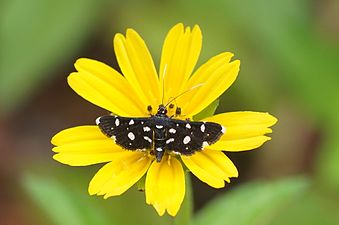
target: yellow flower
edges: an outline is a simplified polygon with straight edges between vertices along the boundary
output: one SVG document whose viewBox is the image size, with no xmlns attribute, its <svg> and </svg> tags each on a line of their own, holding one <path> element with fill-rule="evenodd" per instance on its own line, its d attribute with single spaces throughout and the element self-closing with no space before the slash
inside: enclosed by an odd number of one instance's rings
<svg viewBox="0 0 339 225">
<path fill-rule="evenodd" d="M 118 34 L 114 37 L 114 50 L 123 76 L 117 71 L 103 63 L 90 59 L 82 58 L 76 61 L 75 66 L 77 72 L 71 73 L 68 78 L 68 82 L 72 89 L 82 97 L 94 104 L 120 116 L 127 117 L 148 117 L 150 113 L 147 109 L 150 104 L 156 110 L 161 103 L 165 103 L 182 93 L 188 91 L 174 101 L 176 106 L 180 106 L 182 111 L 179 119 L 192 118 L 219 97 L 235 80 L 239 72 L 240 60 L 231 61 L 233 54 L 228 52 L 222 53 L 210 59 L 193 73 L 201 49 L 202 39 L 200 28 L 196 25 L 191 29 L 180 23 L 175 26 L 169 31 L 163 46 L 160 67 L 158 76 L 151 56 L 143 40 L 135 30 L 128 29 L 126 35 Z M 160 163 L 156 161 L 154 155 L 147 151 L 127 151 L 103 134 L 97 126 L 93 125 L 73 127 L 60 132 L 52 138 L 53 150 L 56 154 L 52 157 L 59 162 L 73 166 L 85 166 L 100 163 L 107 163 L 96 174 L 89 184 L 89 194 L 94 195 L 102 195 L 106 198 L 122 194 L 146 174 L 145 188 L 146 202 L 153 205 L 159 215 L 163 215 L 166 211 L 173 216 L 177 214 L 185 194 L 185 181 L 182 163 L 196 176 L 202 181 L 215 188 L 223 188 L 226 182 L 230 182 L 230 178 L 238 176 L 238 172 L 232 161 L 221 151 L 241 151 L 250 150 L 258 147 L 271 138 L 264 135 L 272 131 L 269 127 L 275 124 L 277 119 L 267 113 L 245 111 L 241 112 L 224 113 L 206 118 L 202 121 L 215 122 L 225 127 L 226 131 L 217 142 L 192 155 L 174 155 L 166 152 Z M 169 109 L 169 115 L 174 115 L 173 110 Z"/>
</svg>

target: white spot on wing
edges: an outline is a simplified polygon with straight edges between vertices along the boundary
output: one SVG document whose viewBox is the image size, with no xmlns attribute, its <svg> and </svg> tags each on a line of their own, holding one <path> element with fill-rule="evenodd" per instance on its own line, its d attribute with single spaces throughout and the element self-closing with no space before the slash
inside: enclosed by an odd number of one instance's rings
<svg viewBox="0 0 339 225">
<path fill-rule="evenodd" d="M 208 143 L 207 141 L 204 141 L 202 147 L 203 145 L 203 148 L 210 145 Z"/>
<path fill-rule="evenodd" d="M 151 143 L 152 141 L 149 137 L 145 136 L 143 138 L 147 141 Z"/>
<path fill-rule="evenodd" d="M 102 117 L 98 117 L 95 122 L 96 122 L 97 125 L 101 124 L 100 123 L 100 118 Z"/>
<path fill-rule="evenodd" d="M 205 125 L 203 123 L 200 128 L 201 132 L 205 132 Z"/>
<path fill-rule="evenodd" d="M 226 128 L 223 126 L 221 126 L 222 128 L 221 132 L 224 134 L 226 132 Z"/>
<path fill-rule="evenodd" d="M 156 128 L 161 129 L 163 128 L 163 125 L 156 125 Z"/>
<path fill-rule="evenodd" d="M 166 143 L 167 144 L 168 144 L 174 141 L 174 138 L 171 138 L 167 140 Z"/>
<path fill-rule="evenodd" d="M 131 132 L 128 133 L 128 137 L 130 140 L 134 140 L 135 139 L 135 135 Z"/>
<path fill-rule="evenodd" d="M 134 124 L 134 120 L 132 118 L 129 123 L 129 125 L 133 125 Z"/>
<path fill-rule="evenodd" d="M 186 125 L 186 128 L 190 129 L 191 127 L 191 126 L 188 122 Z"/>
<path fill-rule="evenodd" d="M 146 126 L 144 127 L 143 128 L 144 132 L 149 132 L 151 130 L 150 127 Z"/>
<path fill-rule="evenodd" d="M 185 136 L 184 140 L 183 138 L 183 143 L 186 144 L 188 144 L 191 140 L 190 136 Z"/>
<path fill-rule="evenodd" d="M 116 137 L 114 135 L 112 136 L 110 137 L 115 141 L 116 141 Z"/>
<path fill-rule="evenodd" d="M 170 128 L 169 131 L 169 133 L 175 134 L 176 132 L 177 131 L 173 128 Z"/>
<path fill-rule="evenodd" d="M 116 118 L 115 121 L 115 125 L 118 126 L 119 126 L 120 122 L 118 118 Z"/>
<path fill-rule="evenodd" d="M 163 151 L 163 149 L 158 147 L 157 149 L 156 147 L 156 151 L 160 151 L 159 152 Z"/>
</svg>

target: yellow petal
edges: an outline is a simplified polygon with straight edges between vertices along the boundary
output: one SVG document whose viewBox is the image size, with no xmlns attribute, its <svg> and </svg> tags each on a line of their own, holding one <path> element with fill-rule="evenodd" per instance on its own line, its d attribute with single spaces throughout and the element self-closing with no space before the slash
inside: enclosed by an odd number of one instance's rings
<svg viewBox="0 0 339 225">
<path fill-rule="evenodd" d="M 138 34 L 138 33 L 131 29 L 127 29 L 126 38 L 121 34 L 117 34 L 114 39 L 114 47 L 118 63 L 124 75 L 135 91 L 142 100 L 144 106 L 145 112 L 148 105 L 152 105 L 155 109 L 160 103 L 161 99 L 160 88 L 158 78 L 152 58 L 148 49 L 145 43 L 142 39 Z"/>
<path fill-rule="evenodd" d="M 84 140 L 61 145 L 53 148 L 53 151 L 57 153 L 89 153 L 87 154 L 94 153 L 110 153 L 116 151 L 124 151 L 120 146 L 116 145 L 112 139 L 108 138 L 107 138 L 103 140 Z"/>
<path fill-rule="evenodd" d="M 146 197 L 146 201 L 148 204 L 152 204 L 160 216 L 164 214 L 166 210 L 170 215 L 175 216 L 177 213 L 184 198 L 185 192 L 185 183 L 184 172 L 181 164 L 178 160 L 173 157 L 169 156 L 164 156 L 160 163 L 155 161 L 152 163 L 146 176 L 145 191 Z"/>
<path fill-rule="evenodd" d="M 271 139 L 270 137 L 264 136 L 259 136 L 255 137 L 248 138 L 233 140 L 219 141 L 208 147 L 211 149 L 226 151 L 231 151 L 231 152 L 251 150 L 259 147 L 265 143 L 267 141 Z"/>
<path fill-rule="evenodd" d="M 230 182 L 229 178 L 238 176 L 238 172 L 236 168 L 230 159 L 223 153 L 219 151 L 215 151 L 208 149 L 204 149 L 203 151 L 197 152 L 193 155 L 189 156 L 181 156 L 182 160 L 190 171 L 197 177 L 202 181 L 215 188 L 221 188 L 225 186 L 225 181 Z"/>
<path fill-rule="evenodd" d="M 87 125 L 89 126 L 81 126 L 69 128 L 61 131 L 52 137 L 51 143 L 56 146 L 57 146 L 70 143 L 75 142 L 86 140 L 104 140 L 108 138 L 102 133 L 98 127 L 99 126 L 93 126 Z"/>
<path fill-rule="evenodd" d="M 259 112 L 245 111 L 241 111 L 239 112 L 233 112 L 218 114 L 211 117 L 204 119 L 207 121 L 219 123 L 225 126 L 226 127 L 234 126 L 253 125 L 261 125 L 267 127 L 269 127 L 273 125 L 277 122 L 277 119 L 273 116 L 268 113 Z"/>
<path fill-rule="evenodd" d="M 182 107 L 182 113 L 190 117 L 197 114 L 205 108 L 210 104 L 229 88 L 236 78 L 238 74 L 240 65 L 240 61 L 236 60 L 232 62 L 229 61 L 233 55 L 232 53 L 222 53 L 212 58 L 200 67 L 192 76 L 184 89 L 190 91 L 177 100 L 178 104 Z M 196 86 L 197 88 L 190 90 Z"/>
<path fill-rule="evenodd" d="M 168 101 L 169 98 L 175 97 L 182 92 L 185 85 L 195 66 L 199 56 L 202 44 L 202 35 L 199 26 L 195 25 L 192 30 L 188 26 L 184 31 L 184 27 L 182 23 L 179 23 L 170 30 L 164 42 L 161 59 L 160 68 L 160 78 L 161 82 L 164 78 L 165 101 Z"/>
<path fill-rule="evenodd" d="M 77 94 L 94 104 L 114 113 L 121 116 L 138 116 L 142 115 L 142 111 L 123 93 L 122 93 L 110 84 L 96 76 L 92 74 L 83 72 L 73 72 L 68 77 L 68 83 Z"/>
<path fill-rule="evenodd" d="M 54 155 L 53 154 L 53 159 L 61 163 L 72 166 L 85 166 L 106 162 L 108 162 L 115 158 L 116 153 L 84 153 L 80 152 L 74 153 L 70 152 L 67 152 L 63 153 L 58 153 Z"/>
<path fill-rule="evenodd" d="M 119 93 L 118 96 L 123 95 L 127 100 L 127 104 L 138 106 L 141 114 L 145 109 L 138 96 L 133 90 L 127 80 L 118 72 L 111 67 L 101 62 L 95 60 L 84 58 L 80 58 L 75 62 L 75 67 L 79 73 L 90 74 L 110 85 L 114 91 L 109 94 L 115 95 L 115 91 Z M 117 102 L 113 102 L 119 106 L 126 107 L 126 103 L 122 105 Z M 129 107 L 128 109 L 123 109 L 128 112 L 130 109 Z"/>
<path fill-rule="evenodd" d="M 78 126 L 80 127 L 75 127 L 64 130 L 55 135 L 52 139 L 52 143 L 57 146 L 53 148 L 53 151 L 57 153 L 52 157 L 56 160 L 62 163 L 67 164 L 73 166 L 83 166 L 105 162 L 111 161 L 115 156 L 118 152 L 125 151 L 119 146 L 115 144 L 113 140 L 103 135 L 97 126 Z"/>
<path fill-rule="evenodd" d="M 151 160 L 146 153 L 141 152 L 123 151 L 116 155 L 112 162 L 107 164 L 99 170 L 90 182 L 88 191 L 92 195 L 96 194 L 99 195 L 104 195 L 104 198 L 119 195 L 123 193 L 127 190 L 141 178 L 146 172 L 149 167 Z"/>
<path fill-rule="evenodd" d="M 226 130 L 225 134 L 222 136 L 218 142 L 210 146 L 211 149 L 223 150 L 228 151 L 239 151 L 250 150 L 261 146 L 266 141 L 270 140 L 270 138 L 264 135 L 273 132 L 269 127 L 273 125 L 277 122 L 276 118 L 267 113 L 255 112 L 243 111 L 245 112 L 238 112 L 224 113 L 213 116 L 205 119 L 206 121 L 215 122 L 220 124 L 224 126 Z"/>
<path fill-rule="evenodd" d="M 267 127 L 262 125 L 258 125 L 248 124 L 249 125 L 235 126 L 227 126 L 226 133 L 222 136 L 220 140 L 233 140 L 247 138 L 264 135 L 265 134 L 272 133 L 272 129 L 268 128 Z"/>
</svg>

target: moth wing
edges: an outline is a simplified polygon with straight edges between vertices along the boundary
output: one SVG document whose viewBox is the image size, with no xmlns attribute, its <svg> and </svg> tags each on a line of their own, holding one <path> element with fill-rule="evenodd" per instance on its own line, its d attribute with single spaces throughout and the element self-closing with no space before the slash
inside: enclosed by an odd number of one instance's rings
<svg viewBox="0 0 339 225">
<path fill-rule="evenodd" d="M 224 132 L 224 128 L 219 124 L 211 122 L 194 122 L 182 120 L 178 120 L 172 119 L 169 123 L 167 132 L 166 145 L 166 150 L 172 151 L 176 153 L 186 155 L 190 155 L 197 151 L 201 150 L 205 147 L 214 143 L 219 140 Z"/>
<path fill-rule="evenodd" d="M 97 124 L 103 133 L 107 136 L 112 138 L 115 142 L 115 143 L 128 150 L 144 150 L 152 148 L 153 138 L 153 133 L 151 129 L 150 123 L 150 119 L 148 117 L 142 118 L 135 118 L 123 117 L 110 115 L 106 115 L 98 118 L 96 121 Z"/>
</svg>

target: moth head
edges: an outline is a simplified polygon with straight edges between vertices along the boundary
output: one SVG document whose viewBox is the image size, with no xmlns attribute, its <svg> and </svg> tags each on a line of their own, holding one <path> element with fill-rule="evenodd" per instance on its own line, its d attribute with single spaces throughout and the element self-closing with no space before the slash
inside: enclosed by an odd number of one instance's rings
<svg viewBox="0 0 339 225">
<path fill-rule="evenodd" d="M 165 106 L 161 104 L 161 106 L 160 104 L 157 112 L 157 115 L 166 115 L 167 114 L 167 110 Z"/>
</svg>

